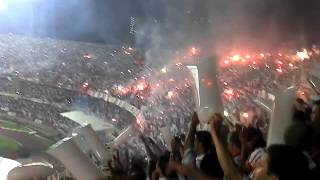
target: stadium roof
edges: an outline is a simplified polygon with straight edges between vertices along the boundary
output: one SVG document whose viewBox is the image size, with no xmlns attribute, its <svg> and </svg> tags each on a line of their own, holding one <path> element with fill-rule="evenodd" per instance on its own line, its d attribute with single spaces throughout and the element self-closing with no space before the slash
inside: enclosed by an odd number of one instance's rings
<svg viewBox="0 0 320 180">
<path fill-rule="evenodd" d="M 96 131 L 102 131 L 114 129 L 114 126 L 108 123 L 103 121 L 103 120 L 91 115 L 85 114 L 84 112 L 80 111 L 71 111 L 69 112 L 61 113 L 61 115 L 71 120 L 80 124 L 81 125 L 91 124 L 92 128 Z"/>
<path fill-rule="evenodd" d="M 9 159 L 1 157 L 0 158 L 0 170 L 1 168 L 0 174 L 0 178 L 1 180 L 3 179 L 7 179 L 7 176 L 10 171 L 16 167 L 21 165 L 20 163 L 14 160 Z"/>
</svg>

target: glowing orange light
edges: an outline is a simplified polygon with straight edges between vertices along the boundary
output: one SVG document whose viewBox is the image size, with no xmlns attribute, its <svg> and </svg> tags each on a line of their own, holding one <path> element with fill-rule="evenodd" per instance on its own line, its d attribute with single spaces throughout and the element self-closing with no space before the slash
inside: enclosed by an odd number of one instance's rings
<svg viewBox="0 0 320 180">
<path fill-rule="evenodd" d="M 209 80 L 206 82 L 207 87 L 208 86 L 212 86 L 213 84 L 213 82 Z"/>
<path fill-rule="evenodd" d="M 224 92 L 229 95 L 233 95 L 234 93 L 232 89 L 229 89 Z"/>
<path fill-rule="evenodd" d="M 295 66 L 291 63 L 289 63 L 289 66 L 291 67 Z"/>
<path fill-rule="evenodd" d="M 85 54 L 87 55 L 82 56 L 87 59 L 91 59 L 93 57 L 89 54 Z"/>
<path fill-rule="evenodd" d="M 239 61 L 241 58 L 241 56 L 237 54 L 233 56 L 232 55 L 232 60 L 235 61 Z"/>
<path fill-rule="evenodd" d="M 224 62 L 225 64 L 229 64 L 231 62 L 229 60 L 225 60 Z"/>
<path fill-rule="evenodd" d="M 173 91 L 169 91 L 167 94 L 167 98 L 170 99 L 172 99 L 174 96 L 174 92 Z"/>
<path fill-rule="evenodd" d="M 118 86 L 117 88 L 119 93 L 122 94 L 127 94 L 128 92 L 128 90 L 122 86 Z"/>
<path fill-rule="evenodd" d="M 262 58 L 266 56 L 262 53 L 260 53 L 260 55 Z"/>
<path fill-rule="evenodd" d="M 192 55 L 196 55 L 197 53 L 197 49 L 194 47 L 192 47 L 190 51 Z"/>
<path fill-rule="evenodd" d="M 140 126 L 142 122 L 141 119 L 137 118 L 136 121 L 137 125 L 139 125 Z"/>
<path fill-rule="evenodd" d="M 280 73 L 282 73 L 283 72 L 281 68 L 277 68 L 276 71 Z"/>
<path fill-rule="evenodd" d="M 244 113 L 241 115 L 245 118 L 248 118 L 249 116 L 249 114 L 248 113 Z"/>
<path fill-rule="evenodd" d="M 169 82 L 175 82 L 175 81 L 172 77 L 171 79 L 170 77 Z"/>
<path fill-rule="evenodd" d="M 144 85 L 143 84 L 139 84 L 138 86 L 137 84 L 137 89 L 139 90 L 143 90 L 144 89 Z"/>
<path fill-rule="evenodd" d="M 306 49 L 303 49 L 303 51 L 298 51 L 296 55 L 301 59 L 299 60 L 303 60 L 302 61 L 306 59 L 309 59 L 310 57 Z"/>
</svg>

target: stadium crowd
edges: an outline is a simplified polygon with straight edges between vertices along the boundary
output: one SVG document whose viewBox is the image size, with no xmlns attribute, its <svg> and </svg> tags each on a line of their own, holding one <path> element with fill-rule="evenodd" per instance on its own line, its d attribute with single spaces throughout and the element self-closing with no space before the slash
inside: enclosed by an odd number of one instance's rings
<svg viewBox="0 0 320 180">
<path fill-rule="evenodd" d="M 78 126 L 75 122 L 71 121 L 60 115 L 60 113 L 65 112 L 61 109 L 52 105 L 30 101 L 30 100 L 21 99 L 17 99 L 13 97 L 0 96 L 1 108 L 1 112 L 9 115 L 15 117 L 33 121 L 35 123 L 47 125 L 53 129 L 57 129 L 61 134 L 66 134 L 71 130 L 69 129 Z"/>
<path fill-rule="evenodd" d="M 238 126 L 232 130 L 227 128 L 223 122 L 223 116 L 219 114 L 214 114 L 208 121 L 209 127 L 209 131 L 197 130 L 199 120 L 195 112 L 186 137 L 184 135 L 172 137 L 170 144 L 170 148 L 165 148 L 158 145 L 153 139 L 142 134 L 139 135 L 139 140 L 144 146 L 147 157 L 147 162 L 143 156 L 139 156 L 130 152 L 130 146 L 121 146 L 115 153 L 112 163 L 110 167 L 112 179 L 286 179 L 319 179 L 319 123 L 320 105 L 317 101 L 313 106 L 314 112 L 305 115 L 312 116 L 312 121 L 298 114 L 308 112 L 300 107 L 296 106 L 294 112 L 293 124 L 286 130 L 285 137 L 286 145 L 274 145 L 266 146 L 266 141 L 261 131 L 258 129 L 251 127 Z"/>
<path fill-rule="evenodd" d="M 279 89 L 293 85 L 301 89 L 308 86 L 303 78 L 312 61 L 316 61 L 318 56 L 306 56 L 296 59 L 280 54 L 275 55 L 261 54 L 259 58 L 234 56 L 222 61 L 219 77 L 225 108 L 228 113 L 222 114 L 214 114 L 208 121 L 208 131 L 196 130 L 199 123 L 198 115 L 194 113 L 196 103 L 194 97 L 195 92 L 193 80 L 187 69 L 179 63 L 159 69 L 159 67 L 150 67 L 146 65 L 139 50 L 128 47 L 111 47 L 74 42 L 22 38 L 14 37 L 0 37 L 3 42 L 10 41 L 11 48 L 0 47 L 2 56 L 0 60 L 2 71 L 0 82 L 0 92 L 1 112 L 45 124 L 65 134 L 78 125 L 59 114 L 68 110 L 78 110 L 97 116 L 106 121 L 113 123 L 118 129 L 123 129 L 135 121 L 133 115 L 111 103 L 88 96 L 85 92 L 89 89 L 97 90 L 126 101 L 139 108 L 146 119 L 143 134 L 138 133 L 114 151 L 115 156 L 109 166 L 111 179 L 251 179 L 278 179 L 282 180 L 307 179 L 319 179 L 319 148 L 320 101 L 310 102 L 298 97 L 295 105 L 293 123 L 287 130 L 285 135 L 286 145 L 276 145 L 266 146 L 266 140 L 270 114 L 256 103 L 260 89 L 272 93 Z M 236 125 L 232 127 L 227 126 L 225 119 L 230 119 Z M 7 46 L 4 42 L 1 46 Z"/>
<path fill-rule="evenodd" d="M 285 136 L 285 145 L 276 144 L 266 147 L 266 140 L 263 134 L 259 129 L 252 127 L 247 127 L 238 125 L 235 129 L 230 129 L 224 125 L 224 117 L 219 114 L 214 114 L 208 121 L 209 131 L 197 130 L 197 126 L 199 123 L 198 115 L 194 113 L 187 135 L 176 136 L 171 139 L 170 148 L 165 148 L 161 147 L 151 138 L 141 134 L 140 140 L 144 145 L 147 153 L 148 163 L 143 159 L 137 159 L 137 156 L 122 156 L 118 154 L 114 157 L 112 168 L 112 178 L 117 179 L 207 179 L 286 179 L 319 179 L 319 133 L 320 123 L 319 119 L 320 111 L 320 105 L 318 100 L 312 107 L 306 106 L 302 100 L 297 98 L 297 102 L 293 111 L 294 115 L 292 120 L 293 122 L 286 131 Z M 117 153 L 126 153 L 124 145 Z M 307 109 L 313 108 L 312 112 Z"/>
<path fill-rule="evenodd" d="M 264 70 L 266 71 L 256 71 L 249 76 L 236 74 L 232 76 L 240 79 L 224 84 L 224 74 L 220 75 L 221 80 L 226 89 L 233 87 L 240 95 L 233 94 L 232 101 L 227 96 L 224 100 L 226 106 L 230 109 L 238 109 L 236 119 L 238 125 L 231 129 L 226 126 L 223 115 L 215 114 L 208 120 L 209 131 L 197 131 L 199 120 L 197 114 L 191 115 L 192 107 L 195 103 L 190 96 L 193 92 L 190 88 L 186 90 L 188 96 L 181 96 L 177 104 L 181 107 L 171 111 L 172 101 L 164 96 L 160 104 L 155 103 L 155 107 L 160 108 L 159 114 L 149 109 L 143 111 L 147 120 L 154 116 L 160 118 L 155 120 L 155 123 L 147 122 L 150 132 L 146 131 L 137 138 L 132 138 L 127 144 L 120 146 L 110 167 L 112 179 L 319 179 L 319 132 L 320 106 L 319 101 L 308 102 L 297 97 L 293 113 L 292 124 L 285 132 L 285 145 L 276 144 L 266 147 L 266 133 L 270 116 L 253 101 L 258 97 L 258 89 L 265 89 L 270 92 L 283 86 L 294 85 L 298 86 L 304 83 L 290 75 L 285 75 L 277 80 L 273 77 L 279 71 Z M 240 111 L 248 111 L 248 108 L 252 108 L 257 119 L 263 119 L 262 128 L 252 121 L 245 123 L 240 119 Z M 168 142 L 166 137 L 160 136 L 167 133 L 173 136 Z M 169 127 L 169 132 L 161 131 L 161 127 Z M 190 104 L 191 108 L 183 109 L 185 104 Z M 188 130 L 184 127 L 191 121 Z M 141 155 L 135 152 L 142 152 Z M 187 136 L 184 135 L 187 130 Z"/>
<path fill-rule="evenodd" d="M 148 171 L 141 165 L 143 160 L 134 162 L 135 158 L 131 157 L 132 161 L 127 168 L 122 166 L 128 162 L 125 158 L 116 157 L 116 164 L 120 165 L 113 168 L 113 179 L 145 179 L 183 179 L 187 178 L 196 179 L 309 179 L 319 179 L 319 173 L 319 129 L 319 101 L 309 103 L 297 97 L 293 118 L 293 123 L 287 130 L 285 136 L 286 145 L 276 145 L 266 146 L 266 137 L 270 115 L 254 101 L 261 89 L 272 93 L 279 89 L 293 85 L 300 87 L 308 86 L 301 78 L 301 73 L 296 69 L 290 66 L 281 68 L 280 72 L 273 68 L 277 68 L 277 63 L 269 65 L 263 64 L 248 72 L 247 67 L 238 68 L 244 73 L 235 72 L 231 77 L 225 70 L 220 74 L 221 84 L 225 90 L 232 88 L 236 93 L 230 98 L 225 95 L 224 104 L 229 109 L 234 110 L 237 123 L 236 128 L 230 129 L 223 124 L 223 116 L 218 114 L 209 119 L 209 131 L 196 131 L 196 127 L 199 122 L 195 114 L 192 119 L 187 137 L 184 132 L 186 122 L 190 122 L 192 108 L 184 110 L 176 115 L 179 117 L 184 116 L 181 126 L 178 121 L 169 126 L 171 135 L 176 135 L 168 142 L 160 136 L 166 132 L 155 133 L 153 130 L 150 137 L 141 136 L 140 144 L 142 141 L 148 156 Z M 150 124 L 156 128 L 152 130 L 160 129 L 168 123 L 175 119 L 175 113 L 167 113 L 169 108 L 164 108 L 163 115 L 170 117 L 164 121 L 160 118 L 162 113 L 158 115 L 160 123 Z M 241 120 L 241 112 L 248 112 L 250 108 L 255 112 L 248 124 Z M 195 104 L 192 100 L 188 102 L 189 97 L 181 98 L 180 107 L 184 107 L 186 101 L 190 104 Z M 235 78 L 231 81 L 225 81 L 230 77 Z M 300 68 L 300 62 L 296 62 Z M 124 151 L 124 147 L 122 147 L 120 151 Z M 148 110 L 146 116 L 148 120 Z"/>
<path fill-rule="evenodd" d="M 82 110 L 87 113 L 114 124 L 121 129 L 133 118 L 132 115 L 111 103 L 105 102 L 92 97 L 88 97 L 86 92 L 88 89 L 95 90 L 101 90 L 118 98 L 125 99 L 124 97 L 120 96 L 113 90 L 116 84 L 125 83 L 132 79 L 144 68 L 143 59 L 138 50 L 134 50 L 129 47 L 120 47 L 99 45 L 87 43 L 79 43 L 67 41 L 60 41 L 49 39 L 37 39 L 10 35 L 10 36 L 0 36 L 1 41 L 6 43 L 1 44 L 0 51 L 2 56 L 0 60 L 2 70 L 1 77 L 0 90 L 2 98 L 7 100 L 16 99 L 11 106 L 16 106 L 25 105 L 31 107 L 35 104 L 37 106 L 43 106 L 42 110 L 48 113 L 46 116 L 34 117 L 39 115 L 34 115 L 30 116 L 30 114 L 39 114 L 36 109 L 34 110 L 27 107 L 15 108 L 15 113 L 23 115 L 23 118 L 33 121 L 41 122 L 60 131 L 62 135 L 66 135 L 69 129 L 73 129 L 76 125 L 60 115 L 60 113 L 72 110 Z M 139 104 L 133 94 L 133 98 L 128 97 L 128 102 L 136 102 L 135 105 Z M 12 110 L 5 101 L 2 108 Z M 52 126 L 52 124 L 63 124 L 60 129 L 59 125 Z M 20 103 L 22 98 L 24 103 Z"/>
<path fill-rule="evenodd" d="M 119 84 L 125 82 L 143 70 L 143 59 L 142 53 L 129 47 L 108 46 L 85 43 L 80 43 L 68 41 L 59 41 L 51 39 L 40 39 L 23 37 L 13 36 L 1 36 L 0 38 L 3 43 L 0 48 L 1 56 L 1 68 L 3 68 L 2 74 L 16 77 L 22 79 L 46 85 L 50 85 L 67 89 L 78 90 L 82 88 L 84 83 L 88 83 L 91 88 L 95 88 L 100 90 L 111 89 L 114 84 Z"/>
</svg>

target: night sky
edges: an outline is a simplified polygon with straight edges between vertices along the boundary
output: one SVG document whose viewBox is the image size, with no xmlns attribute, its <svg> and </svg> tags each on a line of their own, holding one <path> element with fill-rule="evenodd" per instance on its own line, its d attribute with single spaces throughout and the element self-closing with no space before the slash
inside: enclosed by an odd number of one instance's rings
<svg viewBox="0 0 320 180">
<path fill-rule="evenodd" d="M 70 0 L 59 1 L 51 0 L 40 0 L 35 5 L 20 5 L 21 10 L 12 11 L 8 5 L 8 12 L 0 12 L 1 33 L 6 33 L 10 32 L 27 35 L 84 41 L 111 43 L 120 43 L 125 42 L 129 38 L 128 31 L 128 27 L 130 16 L 134 16 L 144 19 L 149 19 L 154 18 L 164 22 L 171 21 L 171 24 L 178 24 L 181 22 L 188 22 L 195 21 L 200 18 L 207 18 L 214 22 L 210 25 L 201 25 L 199 29 L 207 29 L 213 32 L 213 38 L 221 36 L 229 36 L 233 39 L 229 41 L 235 41 L 239 38 L 247 38 L 258 39 L 266 34 L 274 37 L 276 43 L 300 43 L 307 45 L 314 43 L 320 44 L 320 0 L 314 0 L 222 0 L 122 0 L 76 0 L 78 1 Z M 9 11 L 11 15 L 6 15 Z M 184 27 L 188 30 L 188 25 Z M 200 31 L 198 33 L 204 33 Z"/>
</svg>

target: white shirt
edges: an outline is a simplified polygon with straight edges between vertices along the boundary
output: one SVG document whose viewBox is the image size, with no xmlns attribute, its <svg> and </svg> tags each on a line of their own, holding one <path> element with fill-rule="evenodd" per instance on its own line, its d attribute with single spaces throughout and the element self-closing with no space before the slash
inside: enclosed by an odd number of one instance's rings
<svg viewBox="0 0 320 180">
<path fill-rule="evenodd" d="M 196 156 L 195 154 L 191 148 L 189 148 L 185 150 L 182 158 L 182 164 L 185 165 L 190 165 L 194 167 L 195 167 L 196 163 L 195 158 L 196 160 Z"/>
<path fill-rule="evenodd" d="M 196 160 L 196 167 L 200 169 L 200 166 L 203 159 L 205 155 L 206 154 L 201 154 L 203 155 L 197 156 L 195 160 Z"/>
</svg>

